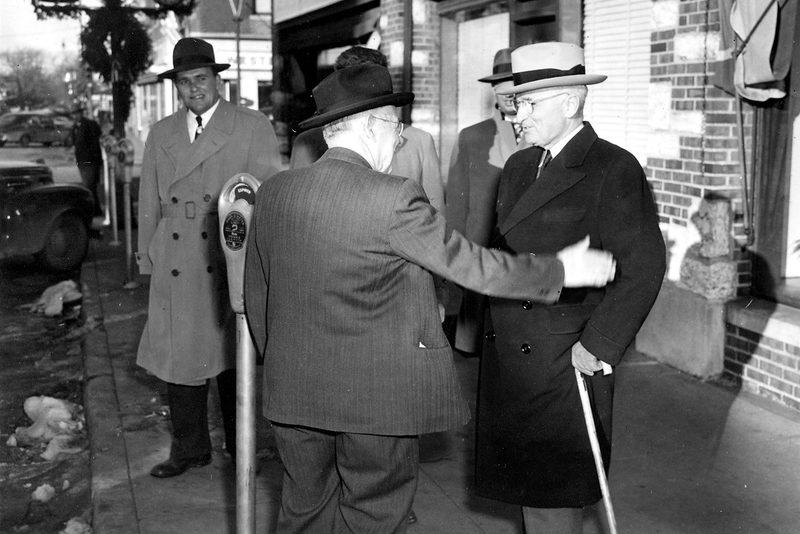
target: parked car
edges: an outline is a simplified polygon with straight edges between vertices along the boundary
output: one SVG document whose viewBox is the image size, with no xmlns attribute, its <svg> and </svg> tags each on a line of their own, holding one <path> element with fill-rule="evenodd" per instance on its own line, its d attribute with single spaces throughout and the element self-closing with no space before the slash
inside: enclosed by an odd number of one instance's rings
<svg viewBox="0 0 800 534">
<path fill-rule="evenodd" d="M 54 184 L 51 169 L 43 164 L 20 161 L 0 161 L 0 259 L 32 255 L 48 269 L 56 271 L 72 271 L 81 265 L 87 253 L 93 210 L 92 192 L 80 184 Z"/>
<path fill-rule="evenodd" d="M 72 143 L 72 122 L 68 119 L 64 120 L 58 115 L 44 111 L 9 112 L 0 117 L 0 148 L 7 143 L 17 143 L 26 148 L 31 143 L 40 143 L 46 146 L 61 144 L 67 146 Z"/>
</svg>

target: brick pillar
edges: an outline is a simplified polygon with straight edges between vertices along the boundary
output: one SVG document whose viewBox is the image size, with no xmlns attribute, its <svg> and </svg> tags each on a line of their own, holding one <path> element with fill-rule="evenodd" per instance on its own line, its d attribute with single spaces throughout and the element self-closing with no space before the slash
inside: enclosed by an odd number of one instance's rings
<svg viewBox="0 0 800 534">
<path fill-rule="evenodd" d="M 439 125 L 439 77 L 440 69 L 439 46 L 439 18 L 436 4 L 429 0 L 413 0 L 413 32 L 411 58 L 413 91 L 415 95 L 411 118 L 413 125 L 431 133 L 434 139 L 438 139 Z M 382 42 L 381 50 L 389 59 L 389 66 L 396 89 L 402 87 L 404 47 L 403 39 L 404 31 L 404 0 L 382 0 L 380 26 Z"/>
</svg>

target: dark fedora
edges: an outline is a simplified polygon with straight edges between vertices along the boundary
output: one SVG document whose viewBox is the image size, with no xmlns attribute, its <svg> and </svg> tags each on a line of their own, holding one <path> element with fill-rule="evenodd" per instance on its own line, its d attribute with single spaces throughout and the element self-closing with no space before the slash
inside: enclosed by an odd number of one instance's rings
<svg viewBox="0 0 800 534">
<path fill-rule="evenodd" d="M 488 83 L 497 83 L 508 80 L 512 80 L 513 76 L 512 72 L 511 55 L 511 48 L 504 48 L 498 51 L 497 51 L 494 57 L 492 75 L 481 78 L 477 81 Z"/>
<path fill-rule="evenodd" d="M 317 109 L 315 115 L 299 124 L 301 130 L 322 126 L 338 119 L 364 111 L 389 105 L 394 106 L 401 106 L 412 102 L 415 94 L 408 92 L 394 93 L 391 76 L 387 68 L 372 64 L 364 64 L 343 68 L 335 71 L 321 81 L 312 91 Z"/>
<path fill-rule="evenodd" d="M 210 67 L 216 73 L 225 70 L 231 66 L 227 63 L 216 63 L 213 46 L 205 40 L 194 38 L 182 38 L 176 44 L 173 51 L 173 68 L 159 74 L 157 78 L 162 79 L 168 78 L 173 80 L 177 73 L 188 70 L 205 67 Z"/>
</svg>

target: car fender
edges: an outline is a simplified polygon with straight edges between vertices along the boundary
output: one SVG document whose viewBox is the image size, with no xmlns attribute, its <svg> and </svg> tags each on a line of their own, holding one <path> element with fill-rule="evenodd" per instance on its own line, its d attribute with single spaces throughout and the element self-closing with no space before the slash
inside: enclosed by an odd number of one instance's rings
<svg viewBox="0 0 800 534">
<path fill-rule="evenodd" d="M 65 212 L 72 211 L 77 212 L 90 228 L 94 204 L 91 193 L 85 186 L 74 184 L 48 184 L 27 189 L 7 199 L 3 211 L 4 224 L 0 257 L 6 257 L 36 253 L 42 249 L 56 219 Z"/>
</svg>

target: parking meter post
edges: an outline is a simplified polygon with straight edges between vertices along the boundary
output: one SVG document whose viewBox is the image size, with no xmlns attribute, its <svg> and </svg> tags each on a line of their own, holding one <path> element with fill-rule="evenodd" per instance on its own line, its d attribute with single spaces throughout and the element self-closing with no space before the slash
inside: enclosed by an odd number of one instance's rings
<svg viewBox="0 0 800 534">
<path fill-rule="evenodd" d="M 112 230 L 112 240 L 109 245 L 117 246 L 120 244 L 118 232 L 117 199 L 116 191 L 117 171 L 117 156 L 118 150 L 116 138 L 112 135 L 104 135 L 101 139 L 101 143 L 105 151 L 107 168 L 108 184 L 108 195 L 110 198 L 109 207 L 110 205 L 110 219 Z"/>
<path fill-rule="evenodd" d="M 230 304 L 236 315 L 237 335 L 236 374 L 236 534 L 255 534 L 255 350 L 247 325 L 244 307 L 243 280 L 247 238 L 257 189 L 260 184 L 252 175 L 240 173 L 228 180 L 222 189 L 218 202 L 221 245 L 226 259 Z"/>
<path fill-rule="evenodd" d="M 104 202 L 103 206 L 104 218 L 102 225 L 105 226 L 109 225 L 111 221 L 110 216 L 110 203 L 111 205 L 110 186 L 109 156 L 105 148 L 102 151 L 102 156 L 103 162 L 102 166 L 103 174 L 103 184 Z"/>
<path fill-rule="evenodd" d="M 133 156 L 133 146 L 130 140 L 122 138 L 118 143 L 119 150 L 117 156 L 118 164 L 123 166 L 123 194 L 124 216 L 124 223 L 126 254 L 126 280 L 123 287 L 130 289 L 138 287 L 139 283 L 135 281 L 133 269 L 134 260 L 132 242 L 132 217 L 131 208 L 132 206 L 131 191 Z"/>
</svg>

